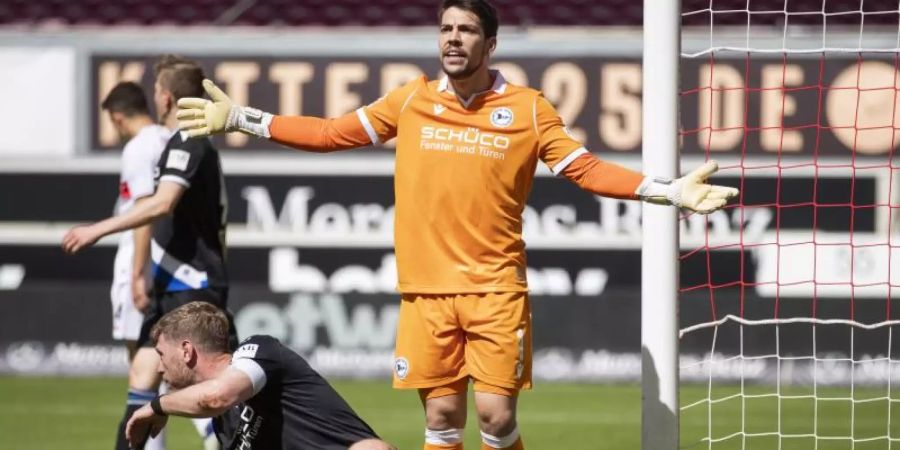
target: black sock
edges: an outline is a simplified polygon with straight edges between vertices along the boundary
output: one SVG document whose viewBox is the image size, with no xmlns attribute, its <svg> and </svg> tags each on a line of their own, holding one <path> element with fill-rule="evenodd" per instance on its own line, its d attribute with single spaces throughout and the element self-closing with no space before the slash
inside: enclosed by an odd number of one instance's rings
<svg viewBox="0 0 900 450">
<path fill-rule="evenodd" d="M 128 397 L 124 414 L 122 419 L 119 424 L 115 450 L 142 450 L 143 445 L 138 449 L 131 449 L 125 435 L 126 426 L 133 413 L 148 403 L 153 398 L 157 395 L 156 392 L 129 389 L 128 393 Z"/>
</svg>

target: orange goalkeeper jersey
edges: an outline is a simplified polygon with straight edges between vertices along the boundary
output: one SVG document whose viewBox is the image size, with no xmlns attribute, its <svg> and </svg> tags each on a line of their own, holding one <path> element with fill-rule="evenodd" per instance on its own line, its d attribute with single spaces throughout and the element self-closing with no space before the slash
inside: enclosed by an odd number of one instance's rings
<svg viewBox="0 0 900 450">
<path fill-rule="evenodd" d="M 499 72 L 494 71 L 493 88 L 462 103 L 448 88 L 447 80 L 429 82 L 423 77 L 393 91 L 377 101 L 352 113 L 332 119 L 297 116 L 275 116 L 269 128 L 272 140 L 303 150 L 325 152 L 374 144 L 397 137 L 395 180 L 395 236 L 400 292 L 410 294 L 457 294 L 526 290 L 524 243 L 522 239 L 522 214 L 539 159 L 548 165 L 555 174 L 562 174 L 587 191 L 600 195 L 633 199 L 643 177 L 640 173 L 593 158 L 578 141 L 571 138 L 551 104 L 535 90 L 507 84 Z"/>
<path fill-rule="evenodd" d="M 368 106 L 358 109 L 357 114 L 372 142 L 377 143 L 396 137 L 395 193 L 396 197 L 395 240 L 400 291 L 404 293 L 465 293 L 527 290 L 525 246 L 522 237 L 522 212 L 532 185 L 536 165 L 540 159 L 558 174 L 579 155 L 586 153 L 581 143 L 570 137 L 552 105 L 535 90 L 508 84 L 499 72 L 493 72 L 495 80 L 490 90 L 474 96 L 464 105 L 447 87 L 447 79 L 428 82 L 424 76 L 395 90 Z"/>
</svg>

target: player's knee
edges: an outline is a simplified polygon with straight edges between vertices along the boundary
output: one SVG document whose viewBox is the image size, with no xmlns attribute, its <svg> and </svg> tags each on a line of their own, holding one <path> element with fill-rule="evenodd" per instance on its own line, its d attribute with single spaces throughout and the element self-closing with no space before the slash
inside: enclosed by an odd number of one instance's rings
<svg viewBox="0 0 900 450">
<path fill-rule="evenodd" d="M 465 423 L 466 411 L 447 406 L 438 408 L 429 408 L 426 412 L 426 424 L 427 428 L 435 430 L 441 430 L 453 428 L 463 428 Z"/>
<path fill-rule="evenodd" d="M 478 415 L 480 428 L 482 432 L 496 436 L 504 436 L 513 431 L 516 427 L 515 413 L 512 409 L 500 408 L 479 408 Z"/>
<path fill-rule="evenodd" d="M 146 368 L 131 366 L 129 369 L 129 388 L 136 389 L 149 390 L 155 387 L 154 379 L 152 374 L 148 374 Z"/>
<path fill-rule="evenodd" d="M 432 398 L 425 399 L 426 427 L 433 430 L 443 430 L 455 428 L 461 429 L 464 428 L 466 419 L 466 405 L 465 394 L 455 394 Z"/>
<path fill-rule="evenodd" d="M 348 450 L 396 450 L 395 447 L 383 441 L 376 439 L 367 439 L 355 443 L 348 448 Z"/>
</svg>

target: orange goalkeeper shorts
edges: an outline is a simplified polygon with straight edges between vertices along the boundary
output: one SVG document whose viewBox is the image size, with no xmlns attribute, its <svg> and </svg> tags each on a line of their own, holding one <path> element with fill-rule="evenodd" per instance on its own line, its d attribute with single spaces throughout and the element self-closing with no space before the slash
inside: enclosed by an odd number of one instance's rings
<svg viewBox="0 0 900 450">
<path fill-rule="evenodd" d="M 393 384 L 394 388 L 432 388 L 446 385 L 467 377 L 485 384 L 516 390 L 530 388 L 532 371 L 531 314 L 527 292 L 502 292 L 459 295 L 455 294 L 406 294 L 402 295 L 395 353 Z"/>
</svg>

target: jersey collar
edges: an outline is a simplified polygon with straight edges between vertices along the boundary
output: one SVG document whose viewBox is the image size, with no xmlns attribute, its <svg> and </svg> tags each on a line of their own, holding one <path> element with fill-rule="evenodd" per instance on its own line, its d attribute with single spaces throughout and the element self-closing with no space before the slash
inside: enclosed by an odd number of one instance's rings
<svg viewBox="0 0 900 450">
<path fill-rule="evenodd" d="M 468 107 L 474 99 L 478 96 L 492 91 L 498 94 L 502 94 L 506 91 L 507 83 L 502 74 L 497 70 L 492 69 L 489 71 L 494 78 L 494 81 L 491 88 L 488 90 L 476 93 L 467 99 L 457 96 L 464 107 Z M 437 89 L 438 93 L 445 92 L 449 92 L 450 87 L 449 84 L 449 78 L 445 75 L 439 82 Z"/>
</svg>

